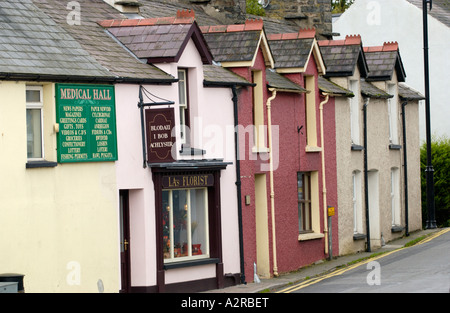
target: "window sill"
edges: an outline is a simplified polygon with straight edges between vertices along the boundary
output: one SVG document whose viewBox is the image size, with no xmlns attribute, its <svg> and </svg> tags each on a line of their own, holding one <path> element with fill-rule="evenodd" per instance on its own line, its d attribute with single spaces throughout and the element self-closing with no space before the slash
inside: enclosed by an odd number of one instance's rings
<svg viewBox="0 0 450 313">
<path fill-rule="evenodd" d="M 186 144 L 182 144 L 182 148 L 180 151 L 180 155 L 188 155 L 192 156 L 197 155 L 202 155 L 206 154 L 206 151 L 201 149 L 195 148 L 193 148 Z"/>
<path fill-rule="evenodd" d="M 391 232 L 394 233 L 402 232 L 403 230 L 405 228 L 399 225 L 393 225 L 391 228 Z"/>
<path fill-rule="evenodd" d="M 351 149 L 353 151 L 363 151 L 364 149 L 364 147 L 360 145 L 356 144 L 352 144 Z"/>
<path fill-rule="evenodd" d="M 389 150 L 401 150 L 402 146 L 398 144 L 389 144 Z"/>
<path fill-rule="evenodd" d="M 269 148 L 265 147 L 259 147 L 253 146 L 252 149 L 252 153 L 269 153 Z"/>
<path fill-rule="evenodd" d="M 299 234 L 298 237 L 298 241 L 304 241 L 317 239 L 324 238 L 324 234 L 322 233 L 307 233 L 305 234 Z"/>
<path fill-rule="evenodd" d="M 164 268 L 165 270 L 179 268 L 196 266 L 208 264 L 215 264 L 220 262 L 219 258 L 203 258 L 205 259 L 191 260 L 187 261 L 173 262 L 164 264 Z"/>
<path fill-rule="evenodd" d="M 37 161 L 28 161 L 26 164 L 26 168 L 53 168 L 57 166 L 58 164 L 57 162 L 53 162 L 44 160 L 41 160 Z"/>
<path fill-rule="evenodd" d="M 358 233 L 354 233 L 353 238 L 353 240 L 362 240 L 366 239 L 367 236 L 364 234 Z"/>
<path fill-rule="evenodd" d="M 322 152 L 322 148 L 317 146 L 306 146 L 305 151 L 308 152 Z"/>
</svg>

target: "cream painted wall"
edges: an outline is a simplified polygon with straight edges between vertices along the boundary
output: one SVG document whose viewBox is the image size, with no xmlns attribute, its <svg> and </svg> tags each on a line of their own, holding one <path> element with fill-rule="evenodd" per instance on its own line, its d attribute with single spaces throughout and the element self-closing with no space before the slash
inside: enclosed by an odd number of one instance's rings
<svg viewBox="0 0 450 313">
<path fill-rule="evenodd" d="M 114 162 L 61 164 L 53 168 L 26 169 L 27 156 L 26 137 L 26 125 L 25 82 L 7 82 L 1 81 L 0 86 L 0 209 L 0 249 L 2 253 L 0 260 L 0 272 L 6 273 L 10 272 L 24 274 L 24 286 L 26 292 L 52 293 L 57 292 L 98 292 L 97 282 L 101 279 L 105 292 L 119 292 L 119 268 L 117 214 L 117 192 L 115 166 Z M 46 157 L 50 161 L 56 161 L 56 137 L 53 131 L 53 124 L 55 120 L 54 84 L 44 84 L 44 124 Z"/>
<path fill-rule="evenodd" d="M 364 174 L 363 151 L 351 151 L 351 143 L 350 99 L 345 97 L 336 97 L 335 104 L 336 132 L 336 156 L 338 184 L 338 211 L 339 216 L 338 220 L 339 228 L 339 252 L 343 255 L 365 250 L 365 240 L 353 240 L 353 201 L 352 203 L 353 184 L 352 177 L 353 171 L 358 171 Z M 357 67 L 354 73 L 351 77 L 342 77 L 330 78 L 336 83 L 345 88 L 350 88 L 350 80 L 359 80 L 361 76 Z M 359 117 L 360 125 L 360 144 L 364 145 L 363 136 L 363 117 L 362 113 L 363 99 L 360 95 L 360 113 Z M 364 196 L 364 182 L 362 174 L 361 177 L 361 195 Z M 362 208 L 363 224 L 365 220 L 364 202 L 362 202 Z M 365 223 L 362 228 L 365 230 Z"/>
<path fill-rule="evenodd" d="M 404 234 L 391 232 L 392 220 L 390 191 L 391 185 L 391 168 L 398 168 L 400 172 L 400 188 L 401 226 L 405 226 L 403 150 L 389 150 L 389 125 L 387 100 L 371 98 L 369 102 L 367 112 L 368 152 L 368 169 L 372 178 L 369 183 L 369 198 L 377 203 L 369 203 L 370 218 L 371 248 L 381 246 L 381 232 L 386 243 Z M 365 250 L 365 240 L 353 240 L 353 205 L 352 201 L 353 191 L 352 173 L 356 170 L 361 172 L 361 182 L 363 226 L 364 234 L 366 234 L 364 194 L 364 151 L 351 151 L 350 118 L 349 99 L 342 97 L 336 97 L 336 134 L 338 185 L 339 233 L 339 248 L 342 255 Z M 406 106 L 406 115 L 408 154 L 409 231 L 421 229 L 420 161 L 419 142 L 419 110 L 417 101 Z M 339 85 L 349 89 L 349 79 L 359 79 L 359 73 L 357 69 L 352 77 L 331 78 Z M 398 105 L 397 119 L 399 143 L 402 144 L 401 102 L 399 100 Z M 372 82 L 375 86 L 386 91 L 389 83 L 397 84 L 397 78 L 395 73 L 391 81 Z M 363 113 L 362 108 L 364 100 L 361 96 L 360 105 L 360 131 L 361 145 L 364 145 L 363 134 Z"/>
</svg>

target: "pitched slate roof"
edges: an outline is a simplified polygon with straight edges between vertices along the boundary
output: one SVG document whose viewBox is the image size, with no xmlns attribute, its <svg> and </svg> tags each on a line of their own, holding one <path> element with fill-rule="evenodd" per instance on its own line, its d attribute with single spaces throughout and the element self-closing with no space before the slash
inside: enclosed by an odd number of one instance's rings
<svg viewBox="0 0 450 313">
<path fill-rule="evenodd" d="M 97 77 L 110 78 L 114 77 L 71 36 L 50 18 L 36 7 L 31 0 L 0 1 L 0 78 L 8 77 L 12 79 L 34 75 L 43 79 L 50 76 L 54 78 L 58 77 L 77 76 L 80 80 L 84 75 L 88 80 Z"/>
<path fill-rule="evenodd" d="M 415 90 L 409 86 L 403 83 L 399 83 L 398 86 L 398 93 L 401 99 L 406 100 L 425 100 L 425 97 L 419 92 Z"/>
<path fill-rule="evenodd" d="M 212 65 L 203 65 L 204 83 L 205 86 L 221 86 L 228 87 L 232 85 L 243 86 L 252 86 L 253 84 L 240 76 L 226 69 L 221 66 L 212 64 Z"/>
<path fill-rule="evenodd" d="M 188 42 L 192 38 L 205 64 L 210 64 L 212 60 L 212 56 L 200 30 L 195 20 L 195 11 L 177 11 L 177 16 L 169 17 L 145 19 L 117 20 L 105 20 L 98 23 L 109 30 L 108 31 L 140 59 L 147 59 L 148 63 L 177 62 Z"/>
<path fill-rule="evenodd" d="M 262 43 L 262 49 L 265 59 L 267 65 L 273 66 L 273 57 L 267 42 L 265 41 L 265 37 L 262 20 L 247 20 L 245 24 L 225 25 L 203 26 L 200 27 L 203 33 L 207 43 L 213 55 L 215 61 L 222 62 L 252 62 L 258 49 Z"/>
<path fill-rule="evenodd" d="M 366 97 L 383 99 L 392 98 L 393 96 L 378 88 L 369 82 L 364 79 L 361 79 L 360 82 L 361 94 Z"/>
<path fill-rule="evenodd" d="M 432 7 L 431 11 L 428 11 L 431 16 L 435 18 L 448 27 L 450 27 L 450 4 L 449 0 L 433 0 L 432 3 Z M 407 1 L 416 6 L 421 10 L 422 10 L 423 0 L 407 0 Z"/>
<path fill-rule="evenodd" d="M 395 69 L 398 81 L 403 82 L 405 81 L 406 75 L 402 62 L 399 51 L 397 42 L 385 42 L 383 46 L 369 47 L 364 47 L 364 50 L 369 70 L 368 80 L 391 80 Z"/>
<path fill-rule="evenodd" d="M 357 65 L 360 71 L 361 77 L 366 77 L 368 72 L 367 64 L 363 50 L 360 35 L 345 36 L 347 37 L 343 40 L 320 40 L 319 45 L 326 67 L 326 76 L 352 76 Z"/>
<path fill-rule="evenodd" d="M 269 88 L 273 88 L 278 89 L 282 91 L 292 92 L 303 93 L 307 93 L 308 91 L 299 85 L 293 82 L 292 81 L 271 69 L 266 69 L 266 75 L 267 85 Z"/>
<path fill-rule="evenodd" d="M 174 77 L 168 74 L 156 67 L 148 64 L 144 64 L 134 56 L 123 46 L 100 26 L 96 23 L 101 20 L 112 19 L 121 19 L 125 17 L 122 14 L 102 0 L 76 0 L 80 4 L 81 12 L 81 21 L 80 25 L 69 25 L 67 22 L 67 17 L 70 12 L 67 8 L 67 2 L 56 0 L 32 0 L 37 7 L 46 14 L 80 44 L 82 48 L 88 52 L 100 65 L 120 82 L 121 80 L 151 83 L 167 83 L 177 81 Z"/>
<path fill-rule="evenodd" d="M 313 45 L 315 33 L 314 29 L 309 30 L 305 30 L 295 33 L 273 34 L 268 35 L 269 44 L 273 53 L 275 62 L 275 68 L 301 68 L 305 67 Z"/>
<path fill-rule="evenodd" d="M 322 76 L 318 76 L 318 86 L 320 91 L 334 96 L 339 96 L 354 97 L 354 93 L 351 91 L 342 87 L 335 83 L 327 79 Z"/>
</svg>

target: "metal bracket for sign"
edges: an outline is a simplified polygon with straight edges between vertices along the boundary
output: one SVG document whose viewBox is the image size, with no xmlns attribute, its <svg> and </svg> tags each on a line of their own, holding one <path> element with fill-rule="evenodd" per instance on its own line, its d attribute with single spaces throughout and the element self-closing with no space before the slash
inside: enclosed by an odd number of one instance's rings
<svg viewBox="0 0 450 313">
<path fill-rule="evenodd" d="M 146 152 L 145 133 L 144 112 L 144 108 L 147 107 L 167 105 L 169 105 L 168 106 L 176 104 L 172 101 L 171 101 L 164 99 L 152 94 L 141 85 L 140 84 L 139 93 L 139 99 L 138 108 L 140 109 L 141 121 L 142 142 L 143 160 L 143 168 L 147 167 L 146 157 L 147 159 Z M 146 103 L 144 101 L 144 94 L 152 102 Z M 153 100 L 150 96 L 150 95 L 163 101 L 159 102 Z"/>
</svg>

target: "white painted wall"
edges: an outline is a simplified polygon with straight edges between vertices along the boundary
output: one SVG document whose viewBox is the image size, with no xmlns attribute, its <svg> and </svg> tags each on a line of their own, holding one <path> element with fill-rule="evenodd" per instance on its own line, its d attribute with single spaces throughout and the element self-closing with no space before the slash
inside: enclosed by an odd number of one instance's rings
<svg viewBox="0 0 450 313">
<path fill-rule="evenodd" d="M 405 83 L 424 94 L 423 38 L 422 10 L 405 0 L 356 0 L 352 6 L 333 22 L 333 31 L 340 33 L 340 37 L 334 39 L 341 39 L 350 34 L 361 34 L 363 46 L 379 46 L 388 41 L 395 41 L 399 43 L 400 52 L 407 76 Z M 431 126 L 433 133 L 450 135 L 450 124 L 447 120 L 450 115 L 450 109 L 447 92 L 450 86 L 447 78 L 450 65 L 448 54 L 450 47 L 450 29 L 428 14 L 430 79 Z M 421 101 L 420 110 L 420 139 L 425 141 L 425 108 L 424 101 Z"/>
</svg>

